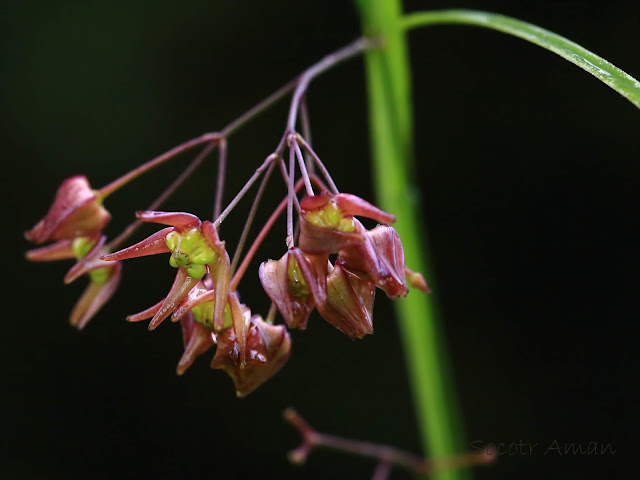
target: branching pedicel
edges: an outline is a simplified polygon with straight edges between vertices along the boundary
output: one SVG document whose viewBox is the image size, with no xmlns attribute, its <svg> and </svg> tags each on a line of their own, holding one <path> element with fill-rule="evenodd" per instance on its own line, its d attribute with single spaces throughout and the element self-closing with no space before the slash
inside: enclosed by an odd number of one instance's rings
<svg viewBox="0 0 640 480">
<path fill-rule="evenodd" d="M 322 317 L 352 339 L 373 333 L 372 312 L 376 286 L 393 299 L 408 293 L 406 278 L 419 289 L 429 291 L 422 276 L 406 269 L 402 244 L 398 235 L 390 225 L 396 218 L 355 195 L 340 193 L 329 172 L 309 143 L 296 129 L 296 120 L 301 116 L 304 131 L 309 130 L 303 98 L 311 79 L 335 65 L 373 46 L 373 40 L 360 39 L 352 44 L 326 57 L 222 130 L 192 139 L 126 174 L 101 189 L 93 190 L 85 177 L 73 177 L 62 184 L 48 213 L 25 237 L 34 243 L 56 242 L 27 253 L 27 258 L 39 261 L 75 258 L 77 262 L 64 279 L 68 283 L 86 274 L 90 277 L 90 285 L 72 312 L 71 323 L 81 329 L 115 292 L 121 273 L 121 260 L 170 252 L 169 263 L 177 272 L 173 285 L 165 297 L 150 308 L 127 317 L 132 322 L 150 319 L 149 329 L 153 330 L 167 318 L 181 323 L 185 350 L 176 369 L 181 375 L 198 356 L 217 344 L 211 367 L 225 370 L 233 379 L 238 396 L 245 396 L 275 374 L 289 358 L 291 342 L 287 328 L 305 329 L 310 313 L 316 308 Z M 267 157 L 223 211 L 222 207 L 227 140 L 234 130 L 292 89 L 293 93 L 285 131 L 274 152 Z M 135 178 L 181 153 L 202 144 L 207 145 L 187 169 L 147 210 L 136 212 L 137 221 L 108 244 L 102 232 L 111 217 L 103 205 L 105 198 Z M 218 176 L 213 221 L 203 221 L 188 213 L 155 210 L 216 146 L 219 151 Z M 259 246 L 285 208 L 287 213 L 286 251 L 279 261 L 267 260 L 259 268 L 259 279 L 273 304 L 266 321 L 239 301 L 237 287 Z M 256 238 L 243 259 L 242 250 L 265 187 L 277 166 L 289 192 Z M 255 183 L 262 179 L 232 261 L 218 233 L 220 225 Z M 139 226 L 141 222 L 157 223 L 166 226 L 146 239 L 114 252 Z M 365 217 L 381 223 L 368 231 L 356 217 Z M 273 325 L 276 309 L 282 316 L 285 324 Z M 297 213 L 298 228 L 294 230 L 294 209 Z M 329 260 L 331 254 L 338 254 L 334 263 Z M 304 194 L 300 200 L 297 195 L 303 186 Z M 315 175 L 316 167 L 323 177 Z"/>
</svg>

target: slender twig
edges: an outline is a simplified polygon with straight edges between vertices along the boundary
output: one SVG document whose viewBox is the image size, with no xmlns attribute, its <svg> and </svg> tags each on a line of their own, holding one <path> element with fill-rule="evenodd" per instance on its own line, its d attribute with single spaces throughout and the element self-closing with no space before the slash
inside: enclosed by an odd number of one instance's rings
<svg viewBox="0 0 640 480">
<path fill-rule="evenodd" d="M 175 191 L 195 170 L 216 146 L 217 142 L 213 141 L 206 147 L 200 153 L 191 163 L 169 186 L 162 194 L 147 207 L 147 210 L 155 210 L 171 196 Z M 112 251 L 116 249 L 121 244 L 141 226 L 143 222 L 136 220 L 130 224 L 116 237 L 106 246 L 107 250 Z"/>
<path fill-rule="evenodd" d="M 194 147 L 207 142 L 217 141 L 221 138 L 219 133 L 207 133 L 193 139 L 187 141 L 175 147 L 134 169 L 98 190 L 99 196 L 103 199 L 132 180 L 170 159 Z"/>
<path fill-rule="evenodd" d="M 227 142 L 226 138 L 222 138 L 219 143 L 218 171 L 217 175 L 216 190 L 215 197 L 213 219 L 219 217 L 222 209 L 222 201 L 225 182 L 227 151 Z"/>
<path fill-rule="evenodd" d="M 299 118 L 301 126 L 303 136 L 311 146 L 312 140 L 309 114 L 308 110 L 307 99 L 306 93 L 301 99 L 299 111 Z M 304 156 L 307 169 L 310 175 L 315 174 L 315 165 L 309 153 L 305 151 Z"/>
<path fill-rule="evenodd" d="M 320 170 L 331 189 L 334 194 L 339 192 L 338 189 L 329 172 L 319 157 L 311 147 L 309 143 L 303 138 L 298 134 L 296 136 L 296 140 L 302 147 L 313 159 L 316 164 Z"/>
<path fill-rule="evenodd" d="M 303 442 L 299 447 L 289 453 L 289 459 L 292 463 L 301 464 L 305 462 L 308 456 L 314 448 L 323 448 L 375 459 L 380 463 L 398 466 L 417 473 L 428 474 L 440 471 L 459 468 L 474 465 L 486 464 L 492 462 L 496 456 L 492 449 L 486 448 L 479 453 L 468 453 L 437 459 L 429 460 L 401 450 L 391 446 L 349 439 L 318 432 L 293 409 L 289 408 L 284 411 L 284 419 L 300 432 Z"/>
<path fill-rule="evenodd" d="M 302 153 L 299 145 L 292 135 L 289 148 L 293 148 L 297 157 L 301 174 L 305 184 L 307 195 L 312 196 L 314 195 L 313 189 L 310 182 L 308 173 Z"/>
<path fill-rule="evenodd" d="M 375 45 L 377 41 L 364 37 L 362 37 L 333 53 L 328 55 L 305 71 L 300 77 L 293 94 L 288 117 L 287 126 L 287 130 L 291 132 L 295 131 L 295 121 L 298 114 L 299 105 L 302 97 L 306 91 L 311 80 L 320 74 L 341 62 L 357 55 Z"/>
<path fill-rule="evenodd" d="M 237 266 L 245 243 L 258 208 L 261 199 L 272 172 L 275 165 L 276 164 L 272 162 L 266 172 L 260 184 L 252 205 L 236 248 L 231 264 L 231 272 L 233 273 Z"/>
<path fill-rule="evenodd" d="M 289 148 L 289 163 L 288 182 L 287 205 L 287 233 L 286 242 L 287 248 L 293 248 L 294 244 L 294 240 L 293 235 L 294 235 L 293 224 L 293 203 L 294 191 L 293 193 L 294 181 L 295 153 L 293 149 Z"/>
<path fill-rule="evenodd" d="M 287 172 L 287 168 L 284 159 L 280 157 L 278 162 L 280 171 L 286 186 L 288 189 L 289 181 L 289 176 Z M 298 198 L 294 195 L 293 199 L 295 211 L 298 213 L 302 212 Z"/>
<path fill-rule="evenodd" d="M 257 104 L 248 110 L 236 119 L 231 122 L 220 131 L 221 136 L 227 138 L 250 120 L 279 100 L 291 91 L 298 85 L 301 76 L 298 76 L 274 92 Z"/>
<path fill-rule="evenodd" d="M 287 205 L 288 197 L 283 199 L 266 222 L 254 241 L 234 275 L 230 283 L 230 290 L 232 291 L 236 289 L 250 263 L 262 242 L 273 226 L 279 217 L 284 211 Z M 298 192 L 302 188 L 303 184 L 302 179 L 299 179 L 294 188 L 294 192 Z"/>
<path fill-rule="evenodd" d="M 264 170 L 268 168 L 273 161 L 277 160 L 277 156 L 274 154 L 270 154 L 264 161 L 255 171 L 254 173 L 221 214 L 217 217 L 213 223 L 214 227 L 218 228 L 220 225 L 255 182 L 260 176 Z"/>
</svg>

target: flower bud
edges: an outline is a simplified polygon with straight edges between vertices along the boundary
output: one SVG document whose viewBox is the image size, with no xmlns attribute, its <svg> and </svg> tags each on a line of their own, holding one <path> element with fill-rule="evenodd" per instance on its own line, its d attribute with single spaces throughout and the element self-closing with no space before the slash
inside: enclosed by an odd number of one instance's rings
<svg viewBox="0 0 640 480">
<path fill-rule="evenodd" d="M 62 240 L 85 236 L 92 236 L 100 232 L 112 217 L 102 204 L 102 200 L 95 190 L 91 188 L 85 176 L 74 176 L 64 181 L 57 191 L 54 201 L 45 217 L 41 220 L 29 231 L 25 233 L 26 240 L 36 243 L 43 243 L 50 240 Z"/>
<path fill-rule="evenodd" d="M 305 329 L 308 318 L 315 305 L 324 303 L 326 296 L 326 277 L 327 259 L 318 257 L 312 258 L 305 256 L 299 248 L 290 249 L 279 261 L 269 260 L 261 264 L 259 271 L 259 277 L 265 291 L 278 308 L 289 328 L 296 328 Z"/>
<path fill-rule="evenodd" d="M 327 278 L 327 295 L 325 303 L 317 307 L 321 316 L 339 330 L 351 338 L 361 338 L 365 335 L 373 333 L 372 317 L 375 294 L 375 285 L 358 275 L 345 269 L 342 265 L 337 264 Z"/>
</svg>

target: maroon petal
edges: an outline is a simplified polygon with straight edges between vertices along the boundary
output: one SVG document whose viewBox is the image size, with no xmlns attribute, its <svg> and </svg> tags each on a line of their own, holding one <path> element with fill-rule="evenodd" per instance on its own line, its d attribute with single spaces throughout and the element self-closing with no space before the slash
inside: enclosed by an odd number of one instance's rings
<svg viewBox="0 0 640 480">
<path fill-rule="evenodd" d="M 192 364 L 196 358 L 206 352 L 215 342 L 214 340 L 215 336 L 212 331 L 194 320 L 192 315 L 188 313 L 181 321 L 182 332 L 183 336 L 184 352 L 178 364 L 176 371 L 178 375 L 182 375 Z"/>
<path fill-rule="evenodd" d="M 214 319 L 215 330 L 222 330 L 224 327 L 224 311 L 227 300 L 227 296 L 231 279 L 231 269 L 229 256 L 225 247 L 225 242 L 220 240 L 217 231 L 211 222 L 205 221 L 201 227 L 201 233 L 216 253 L 216 259 L 208 265 L 214 286 L 215 294 Z"/>
<path fill-rule="evenodd" d="M 263 287 L 268 296 L 275 304 L 286 323 L 289 328 L 299 328 L 303 330 L 306 328 L 307 320 L 314 306 L 313 298 L 311 297 L 310 293 L 305 296 L 298 295 L 291 291 L 288 267 L 290 254 L 288 251 L 279 261 L 269 260 L 262 263 L 259 268 L 259 277 Z"/>
<path fill-rule="evenodd" d="M 141 221 L 173 226 L 180 230 L 183 230 L 196 227 L 200 225 L 200 220 L 195 216 L 191 214 L 183 212 L 172 212 L 150 211 L 136 211 L 136 217 Z"/>
<path fill-rule="evenodd" d="M 395 298 L 406 295 L 408 291 L 405 279 L 405 262 L 402 244 L 398 234 L 393 228 L 387 225 L 380 225 L 367 232 L 362 225 L 357 221 L 355 230 L 364 235 L 364 241 L 360 244 L 342 250 L 336 262 L 349 270 L 363 273 L 369 276 L 372 282 L 386 293 L 389 298 Z"/>
<path fill-rule="evenodd" d="M 270 260 L 262 263 L 259 269 L 259 277 L 267 295 L 275 303 L 289 328 L 296 328 L 305 329 L 308 318 L 316 303 L 323 303 L 326 299 L 326 271 L 327 259 L 323 258 L 318 261 L 310 262 L 297 247 L 289 250 L 279 261 Z M 296 263 L 298 273 L 303 278 L 296 280 L 289 275 L 292 260 Z M 324 263 L 324 269 L 317 268 Z"/>
<path fill-rule="evenodd" d="M 319 312 L 322 317 L 342 332 L 352 338 L 361 338 L 366 334 L 373 334 L 372 314 L 375 295 L 375 287 L 372 283 L 345 269 L 340 265 L 336 265 L 327 278 L 327 300 L 324 304 L 317 307 Z"/>
<path fill-rule="evenodd" d="M 61 240 L 46 246 L 30 250 L 26 252 L 26 258 L 31 261 L 52 261 L 76 258 L 72 248 L 73 240 L 69 239 L 67 240 Z"/>
<path fill-rule="evenodd" d="M 382 210 L 359 197 L 351 194 L 339 193 L 334 198 L 338 206 L 344 215 L 349 216 L 360 216 L 372 219 L 385 224 L 393 223 L 397 220 L 395 216 Z"/>
<path fill-rule="evenodd" d="M 100 255 L 105 252 L 103 248 L 107 238 L 103 235 L 86 255 L 77 261 L 75 265 L 68 271 L 64 278 L 64 283 L 69 284 L 79 277 L 88 273 L 89 272 L 98 268 L 109 267 L 113 265 L 112 263 L 106 262 L 100 259 Z"/>
<path fill-rule="evenodd" d="M 169 227 L 155 233 L 143 240 L 131 246 L 114 253 L 108 254 L 101 257 L 101 259 L 106 261 L 121 260 L 169 252 L 170 250 L 167 246 L 165 241 L 166 237 L 175 228 Z"/>
<path fill-rule="evenodd" d="M 424 277 L 421 273 L 413 271 L 405 267 L 406 278 L 409 283 L 413 288 L 416 288 L 426 293 L 431 295 L 432 291 L 428 285 Z"/>
<path fill-rule="evenodd" d="M 179 268 L 170 291 L 164 301 L 161 307 L 154 316 L 149 325 L 149 330 L 153 330 L 166 318 L 170 315 L 181 301 L 187 296 L 189 292 L 200 280 L 191 277 L 187 274 L 184 268 Z"/>
<path fill-rule="evenodd" d="M 195 307 L 200 304 L 211 301 L 215 301 L 215 291 L 207 289 L 202 281 L 191 290 L 185 299 L 183 299 L 174 311 L 172 315 L 172 321 L 176 321 L 180 320 Z"/>
<path fill-rule="evenodd" d="M 138 313 L 127 316 L 126 320 L 130 322 L 137 322 L 145 320 L 154 317 L 160 309 L 164 302 L 164 298 L 156 304 Z"/>
<path fill-rule="evenodd" d="M 75 306 L 70 316 L 70 323 L 75 326 L 81 331 L 87 323 L 111 297 L 114 293 L 118 286 L 121 274 L 121 264 L 117 263 L 112 266 L 112 271 L 110 276 L 106 283 L 100 285 L 92 281 Z"/>
<path fill-rule="evenodd" d="M 347 232 L 331 228 L 315 225 L 308 221 L 303 214 L 300 217 L 300 233 L 298 246 L 304 253 L 316 255 L 323 255 L 337 252 L 346 247 L 357 244 L 363 241 L 362 235 L 355 232 Z"/>
<path fill-rule="evenodd" d="M 240 368 L 244 368 L 246 361 L 246 351 L 247 335 L 250 324 L 251 316 L 250 309 L 245 305 L 240 303 L 238 296 L 235 292 L 228 292 L 228 300 L 233 321 L 233 329 L 236 337 L 235 341 L 238 347 L 238 360 Z"/>
<path fill-rule="evenodd" d="M 308 286 L 315 303 L 322 304 L 326 301 L 326 281 L 328 261 L 328 256 L 324 255 L 304 255 L 300 248 L 294 248 L 290 250 L 291 254 L 296 260 L 304 279 Z"/>
<path fill-rule="evenodd" d="M 95 192 L 90 186 L 85 176 L 74 176 L 64 181 L 59 188 L 47 215 L 41 220 L 29 231 L 25 233 L 26 239 L 32 242 L 41 243 L 50 240 L 72 239 L 81 236 L 91 236 L 101 231 L 111 218 L 110 214 L 101 204 Z"/>
</svg>

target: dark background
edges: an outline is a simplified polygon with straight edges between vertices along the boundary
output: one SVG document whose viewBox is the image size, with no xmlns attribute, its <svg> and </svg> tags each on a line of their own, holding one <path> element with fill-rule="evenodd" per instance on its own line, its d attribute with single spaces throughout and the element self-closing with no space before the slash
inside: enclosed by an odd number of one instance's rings
<svg viewBox="0 0 640 480">
<path fill-rule="evenodd" d="M 315 315 L 306 332 L 293 332 L 294 354 L 282 372 L 246 399 L 236 400 L 229 378 L 208 368 L 210 353 L 180 378 L 173 373 L 182 351 L 179 326 L 166 323 L 150 334 L 144 324 L 127 325 L 123 318 L 156 302 L 168 290 L 174 273 L 160 257 L 127 262 L 118 295 L 81 333 L 68 326 L 66 316 L 85 285 L 62 286 L 62 277 L 70 264 L 27 264 L 22 257 L 28 246 L 21 234 L 43 215 L 62 179 L 84 172 L 96 188 L 181 141 L 221 127 L 316 60 L 358 36 L 358 18 L 351 2 L 242 1 L 1 1 L 1 101 L 4 286 L 0 474 L 4 478 L 370 478 L 372 462 L 320 451 L 302 468 L 289 466 L 284 453 L 298 444 L 298 435 L 280 419 L 282 409 L 293 405 L 320 430 L 421 451 L 391 302 L 381 296 L 376 300 L 375 335 L 352 343 Z M 429 227 L 434 267 L 427 275 L 440 300 L 469 442 L 539 443 L 532 456 L 504 455 L 494 467 L 477 470 L 476 478 L 618 478 L 627 472 L 634 454 L 632 385 L 637 381 L 636 343 L 630 331 L 637 320 L 637 232 L 640 113 L 633 105 L 583 71 L 544 50 L 496 32 L 449 25 L 410 33 L 416 124 L 416 154 L 425 221 Z M 312 83 L 309 98 L 314 144 L 342 189 L 372 199 L 362 61 L 357 58 Z M 636 77 L 640 76 L 640 8 L 632 3 L 591 5 L 578 2 L 412 2 L 405 2 L 406 10 L 457 6 L 500 11 L 549 28 L 589 48 Z M 285 123 L 285 101 L 231 138 L 229 196 L 276 145 Z M 115 217 L 106 232 L 113 236 L 187 164 L 187 156 L 134 183 L 106 202 Z M 213 201 L 214 161 L 165 206 L 207 217 Z M 611 443 L 614 456 L 542 455 L 552 441 Z M 241 287 L 244 301 L 263 315 L 268 307 L 256 275 L 248 275 Z M 284 228 L 281 223 L 260 257 L 278 258 L 283 251 Z M 239 212 L 224 224 L 223 235 L 232 246 L 243 220 Z M 274 181 L 266 205 L 273 205 L 285 190 Z M 409 478 L 396 470 L 391 478 Z"/>
</svg>

